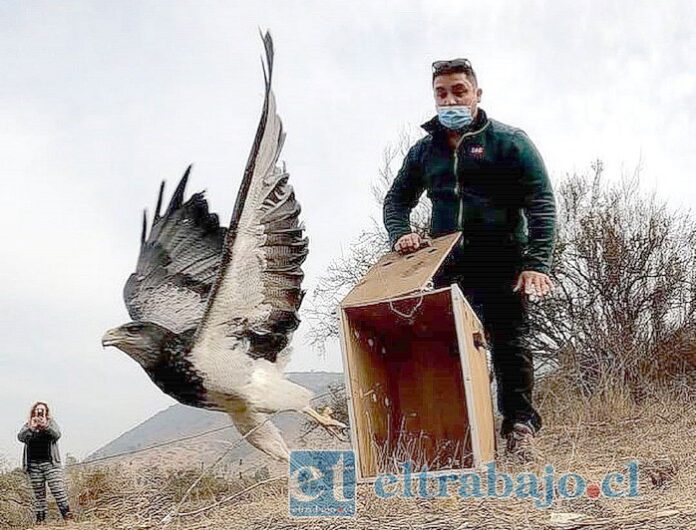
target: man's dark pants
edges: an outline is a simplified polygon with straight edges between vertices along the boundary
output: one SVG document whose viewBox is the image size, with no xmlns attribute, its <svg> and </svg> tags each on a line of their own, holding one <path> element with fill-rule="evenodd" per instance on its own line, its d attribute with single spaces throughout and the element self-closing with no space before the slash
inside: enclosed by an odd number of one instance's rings
<svg viewBox="0 0 696 530">
<path fill-rule="evenodd" d="M 458 257 L 456 250 L 447 260 L 441 272 L 435 279 L 435 287 L 443 287 L 456 282 L 485 327 L 492 356 L 498 391 L 498 408 L 503 417 L 501 435 L 505 436 L 516 422 L 525 422 L 536 431 L 542 427 L 541 417 L 532 405 L 532 394 L 534 383 L 533 353 L 524 345 L 524 338 L 529 330 L 529 323 L 526 298 L 520 291 L 512 292 L 519 270 L 520 255 L 518 251 L 498 248 L 466 251 L 468 258 Z"/>
</svg>

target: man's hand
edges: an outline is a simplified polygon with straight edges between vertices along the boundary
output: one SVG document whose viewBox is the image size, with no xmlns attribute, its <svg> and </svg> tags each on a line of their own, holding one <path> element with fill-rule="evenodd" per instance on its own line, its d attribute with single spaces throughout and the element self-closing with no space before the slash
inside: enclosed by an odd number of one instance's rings
<svg viewBox="0 0 696 530">
<path fill-rule="evenodd" d="M 429 241 L 420 237 L 418 233 L 412 232 L 414 233 L 407 234 L 403 236 L 398 239 L 394 246 L 394 250 L 402 254 L 409 253 L 419 249 L 420 248 L 429 245 Z"/>
<path fill-rule="evenodd" d="M 516 292 L 522 289 L 524 294 L 531 296 L 529 297 L 541 298 L 550 293 L 553 288 L 553 284 L 551 280 L 546 274 L 535 271 L 522 271 L 519 276 L 515 285 L 512 291 Z"/>
<path fill-rule="evenodd" d="M 29 425 L 30 429 L 34 430 L 38 430 L 39 426 L 39 418 L 37 417 L 32 417 Z"/>
<path fill-rule="evenodd" d="M 48 423 L 46 417 L 42 416 L 41 415 L 38 419 L 38 425 L 40 429 L 42 429 L 46 428 Z"/>
</svg>

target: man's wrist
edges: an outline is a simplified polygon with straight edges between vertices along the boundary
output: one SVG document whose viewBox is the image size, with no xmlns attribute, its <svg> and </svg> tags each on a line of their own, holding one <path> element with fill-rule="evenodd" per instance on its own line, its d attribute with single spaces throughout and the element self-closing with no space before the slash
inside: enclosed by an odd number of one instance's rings
<svg viewBox="0 0 696 530">
<path fill-rule="evenodd" d="M 391 244 L 390 246 L 391 250 L 395 250 L 395 246 L 398 241 L 403 237 L 412 233 L 412 230 L 409 229 L 408 231 L 404 231 L 399 233 L 392 239 L 391 240 Z"/>
<path fill-rule="evenodd" d="M 549 274 L 549 268 L 543 265 L 535 264 L 523 264 L 519 272 L 536 272 L 544 274 L 548 276 Z"/>
</svg>

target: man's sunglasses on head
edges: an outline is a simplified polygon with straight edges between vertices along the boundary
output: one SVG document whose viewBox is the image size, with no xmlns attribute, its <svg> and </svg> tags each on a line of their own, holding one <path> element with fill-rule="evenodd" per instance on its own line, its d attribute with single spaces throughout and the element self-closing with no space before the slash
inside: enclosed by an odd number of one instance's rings
<svg viewBox="0 0 696 530">
<path fill-rule="evenodd" d="M 459 58 L 457 59 L 436 61 L 432 63 L 433 74 L 435 74 L 440 71 L 449 70 L 455 68 L 462 68 L 468 71 L 473 70 L 472 66 L 469 60 L 465 58 Z"/>
</svg>

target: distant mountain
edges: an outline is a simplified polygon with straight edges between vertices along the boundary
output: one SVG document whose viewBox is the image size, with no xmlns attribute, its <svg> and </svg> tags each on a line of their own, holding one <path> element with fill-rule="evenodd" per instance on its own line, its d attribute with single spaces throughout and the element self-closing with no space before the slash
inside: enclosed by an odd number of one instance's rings
<svg viewBox="0 0 696 530">
<path fill-rule="evenodd" d="M 226 414 L 175 404 L 153 416 L 120 436 L 88 456 L 85 461 L 107 458 L 163 444 L 164 446 L 112 459 L 116 462 L 132 464 L 146 464 L 171 465 L 175 467 L 199 465 L 214 461 L 227 447 L 242 438 Z M 342 446 L 340 442 L 333 439 L 321 428 L 315 429 L 310 436 L 300 439 L 306 415 L 294 413 L 282 413 L 272 419 L 281 431 L 290 448 L 298 448 L 307 446 L 333 448 Z M 225 460 L 227 470 L 235 473 L 249 470 L 270 461 L 268 457 L 243 440 L 233 449 Z M 318 396 L 329 390 L 329 385 L 343 384 L 343 374 L 328 372 L 291 372 L 287 374 L 289 380 L 308 388 Z M 216 429 L 221 430 L 205 435 L 171 444 L 167 443 Z"/>
</svg>

